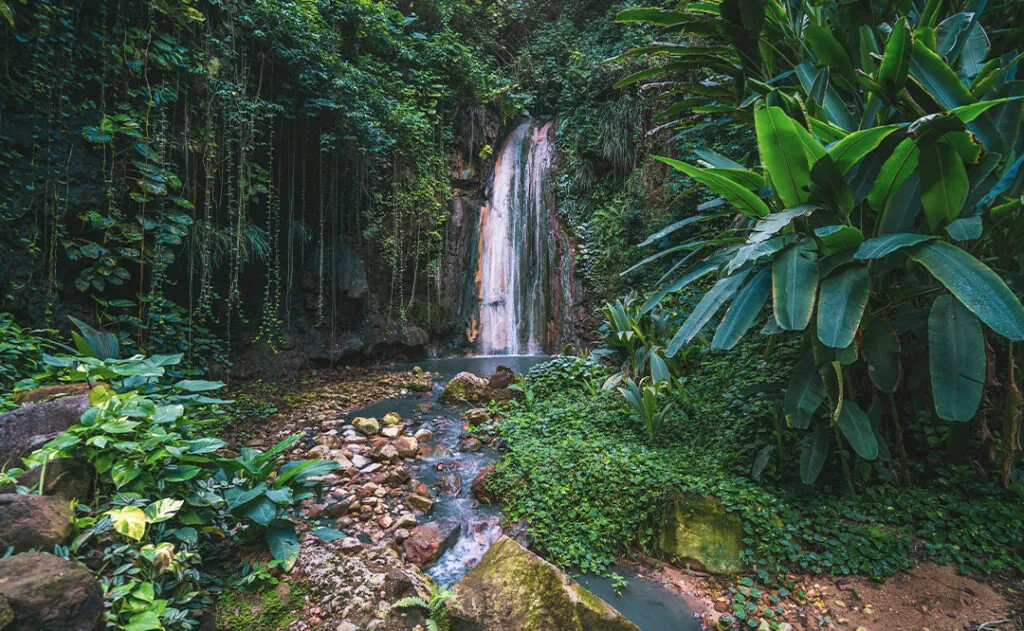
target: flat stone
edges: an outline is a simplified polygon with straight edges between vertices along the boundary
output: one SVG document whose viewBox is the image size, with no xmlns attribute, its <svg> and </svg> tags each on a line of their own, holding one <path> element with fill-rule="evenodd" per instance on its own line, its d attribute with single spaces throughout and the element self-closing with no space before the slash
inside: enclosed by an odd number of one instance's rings
<svg viewBox="0 0 1024 631">
<path fill-rule="evenodd" d="M 407 495 L 405 502 L 414 509 L 422 513 L 429 513 L 432 511 L 434 504 L 433 500 L 416 494 Z"/>
<path fill-rule="evenodd" d="M 383 428 L 380 433 L 384 437 L 393 439 L 398 437 L 402 433 L 404 428 L 398 425 L 391 425 Z"/>
<path fill-rule="evenodd" d="M 370 474 L 376 472 L 383 466 L 379 463 L 372 463 L 360 469 L 360 474 Z"/>
<path fill-rule="evenodd" d="M 372 461 L 367 458 L 359 454 L 354 454 L 350 459 L 353 466 L 357 468 L 361 469 L 369 465 Z"/>
</svg>

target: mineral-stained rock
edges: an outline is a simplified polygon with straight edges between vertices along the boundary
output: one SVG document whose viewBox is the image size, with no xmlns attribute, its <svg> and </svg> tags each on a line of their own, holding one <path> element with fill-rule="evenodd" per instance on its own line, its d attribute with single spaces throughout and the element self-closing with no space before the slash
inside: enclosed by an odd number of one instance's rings
<svg viewBox="0 0 1024 631">
<path fill-rule="evenodd" d="M 639 631 L 637 627 L 605 602 L 579 585 L 558 568 L 535 555 L 508 537 L 501 537 L 470 572 L 453 587 L 453 599 L 449 602 L 455 618 L 453 630 L 460 631 Z"/>
<path fill-rule="evenodd" d="M 415 431 L 414 437 L 420 442 L 432 440 L 433 436 L 433 432 L 431 430 L 424 428 Z"/>
<path fill-rule="evenodd" d="M 488 478 L 496 469 L 492 466 L 488 466 L 482 470 L 474 479 L 471 484 L 471 492 L 472 496 L 482 503 L 491 504 L 497 501 L 497 496 L 486 488 Z"/>
<path fill-rule="evenodd" d="M 20 465 L 20 460 L 79 422 L 80 416 L 90 407 L 87 394 L 79 394 L 31 404 L 0 415 L 0 468 Z"/>
<path fill-rule="evenodd" d="M 56 545 L 66 544 L 72 533 L 70 502 L 62 497 L 24 494 L 2 494 L 0 498 L 0 550 L 12 545 L 17 553 L 33 549 L 51 549 Z"/>
<path fill-rule="evenodd" d="M 711 572 L 723 574 L 735 574 L 746 570 L 741 558 L 744 536 L 743 525 L 738 515 L 726 511 L 724 505 L 715 498 L 679 495 L 670 504 L 662 523 L 657 546 L 670 558 L 682 560 L 699 566 Z"/>
<path fill-rule="evenodd" d="M 432 511 L 434 503 L 431 499 L 417 494 L 412 494 L 407 496 L 405 502 L 414 509 L 422 513 L 427 514 Z"/>
<path fill-rule="evenodd" d="M 477 403 L 487 400 L 487 380 L 467 372 L 460 372 L 447 385 L 437 401 L 443 405 Z"/>
<path fill-rule="evenodd" d="M 398 486 L 403 484 L 410 479 L 410 475 L 407 469 L 403 466 L 398 466 L 387 474 L 384 479 L 384 483 L 390 486 Z"/>
<path fill-rule="evenodd" d="M 376 434 L 380 431 L 380 426 L 377 420 L 371 417 L 357 417 L 352 421 L 353 427 L 362 434 L 367 436 Z"/>
<path fill-rule="evenodd" d="M 398 425 L 394 425 L 390 426 L 386 426 L 381 429 L 381 435 L 387 438 L 393 439 L 398 437 L 403 431 L 403 427 Z"/>
<path fill-rule="evenodd" d="M 102 588 L 83 565 L 48 554 L 31 552 L 0 559 L 0 593 L 13 614 L 13 621 L 3 626 L 3 608 L 0 604 L 0 626 L 7 631 L 94 631 L 98 626 L 104 609 Z"/>
<path fill-rule="evenodd" d="M 462 527 L 455 521 L 435 521 L 418 526 L 410 531 L 410 536 L 401 543 L 407 560 L 421 567 L 433 562 L 456 543 Z"/>
<path fill-rule="evenodd" d="M 459 443 L 458 447 L 461 452 L 474 453 L 478 451 L 482 448 L 483 444 L 480 440 L 474 437 L 469 437 Z"/>
<path fill-rule="evenodd" d="M 412 458 L 417 456 L 419 452 L 419 446 L 418 442 L 415 438 L 408 436 L 401 436 L 393 441 L 393 446 L 401 457 L 408 458 Z"/>
<path fill-rule="evenodd" d="M 43 481 L 43 494 L 59 497 L 69 501 L 73 499 L 87 500 L 92 497 L 95 472 L 91 464 L 85 461 L 70 459 L 58 459 L 47 462 L 45 467 L 40 466 L 29 470 L 17 477 L 17 485 L 27 487 L 37 493 L 39 482 Z M 17 492 L 14 484 L 9 484 L 0 488 L 0 494 Z"/>
<path fill-rule="evenodd" d="M 468 424 L 472 426 L 478 426 L 487 422 L 491 419 L 490 414 L 487 409 L 479 408 L 474 408 L 469 410 L 462 415 Z"/>
<path fill-rule="evenodd" d="M 452 497 L 457 497 L 461 494 L 462 486 L 462 477 L 458 474 L 447 474 L 442 477 L 441 483 L 441 487 L 444 493 Z"/>
<path fill-rule="evenodd" d="M 50 400 L 60 396 L 88 394 L 94 386 L 86 382 L 79 382 L 77 383 L 48 385 L 25 391 L 19 392 L 13 395 L 14 402 L 19 405 L 23 405 Z"/>
</svg>

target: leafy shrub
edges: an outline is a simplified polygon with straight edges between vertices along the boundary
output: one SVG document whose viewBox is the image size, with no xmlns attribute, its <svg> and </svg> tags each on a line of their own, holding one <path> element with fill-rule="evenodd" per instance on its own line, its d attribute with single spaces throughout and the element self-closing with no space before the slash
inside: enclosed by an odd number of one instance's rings
<svg viewBox="0 0 1024 631">
<path fill-rule="evenodd" d="M 585 389 L 592 392 L 600 387 L 600 383 L 607 371 L 596 360 L 567 355 L 553 358 L 552 360 L 534 366 L 526 373 L 526 381 L 530 389 L 537 394 L 545 394 L 572 389 Z"/>
<path fill-rule="evenodd" d="M 14 389 L 16 383 L 38 369 L 44 352 L 53 349 L 53 344 L 40 337 L 42 331 L 26 330 L 14 322 L 13 315 L 6 313 L 0 313 L 0 392 L 7 393 Z M 4 411 L 5 403 L 0 398 L 0 412 Z"/>
</svg>

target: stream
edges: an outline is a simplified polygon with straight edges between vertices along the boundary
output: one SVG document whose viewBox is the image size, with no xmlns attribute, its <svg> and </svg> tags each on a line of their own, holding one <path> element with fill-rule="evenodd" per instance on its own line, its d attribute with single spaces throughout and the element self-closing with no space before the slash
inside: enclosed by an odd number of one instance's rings
<svg viewBox="0 0 1024 631">
<path fill-rule="evenodd" d="M 413 393 L 385 400 L 350 411 L 348 417 L 369 416 L 380 418 L 389 412 L 397 412 L 410 423 L 412 429 L 428 428 L 434 433 L 433 438 L 426 443 L 430 450 L 411 468 L 415 477 L 432 489 L 435 504 L 430 520 L 452 520 L 461 524 L 461 534 L 456 544 L 425 570 L 439 585 L 451 586 L 464 576 L 502 534 L 500 507 L 479 504 L 471 497 L 470 484 L 479 472 L 499 458 L 497 451 L 486 445 L 476 452 L 460 451 L 459 444 L 464 437 L 461 413 L 471 406 L 440 406 L 436 400 L 442 388 L 436 387 L 432 393 Z M 613 569 L 629 582 L 618 597 L 613 581 L 605 577 L 587 575 L 574 577 L 584 586 L 617 609 L 644 631 L 698 631 L 702 628 L 684 599 L 657 582 L 639 575 L 629 566 L 619 564 Z M 416 364 L 426 371 L 439 373 L 441 386 L 462 370 L 486 377 L 493 374 L 498 366 L 507 366 L 522 375 L 533 366 L 547 360 L 548 356 L 506 356 L 480 356 L 425 360 Z M 414 364 L 394 366 L 394 370 L 408 370 Z"/>
</svg>

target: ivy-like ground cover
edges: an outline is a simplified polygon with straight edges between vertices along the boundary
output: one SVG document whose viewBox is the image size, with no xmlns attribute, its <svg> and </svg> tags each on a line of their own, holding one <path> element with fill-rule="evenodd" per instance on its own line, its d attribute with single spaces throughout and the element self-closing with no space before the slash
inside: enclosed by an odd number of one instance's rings
<svg viewBox="0 0 1024 631">
<path fill-rule="evenodd" d="M 650 444 L 639 420 L 627 410 L 619 393 L 599 390 L 594 396 L 585 384 L 599 386 L 605 375 L 590 360 L 559 358 L 534 370 L 527 378 L 525 400 L 500 407 L 499 432 L 507 448 L 490 485 L 504 501 L 507 521 L 527 520 L 536 546 L 557 564 L 605 573 L 614 559 L 635 541 L 649 548 L 656 537 L 657 518 L 666 498 L 673 490 L 715 496 L 743 518 L 746 548 L 743 556 L 762 581 L 773 582 L 790 572 L 844 574 L 863 573 L 880 579 L 925 558 L 987 573 L 1024 569 L 1024 509 L 1018 488 L 1007 492 L 973 474 L 968 467 L 938 467 L 930 472 L 930 484 L 910 488 L 891 485 L 862 485 L 856 497 L 843 496 L 839 471 L 826 472 L 832 488 L 808 487 L 777 472 L 774 461 L 755 480 L 751 466 L 764 446 L 775 443 L 772 402 L 765 394 L 750 394 L 788 376 L 781 354 L 766 360 L 754 344 L 727 357 L 707 353 L 697 359 L 685 382 L 693 397 L 682 397 L 661 438 Z M 783 454 L 795 452 L 795 446 L 783 445 Z"/>
</svg>

